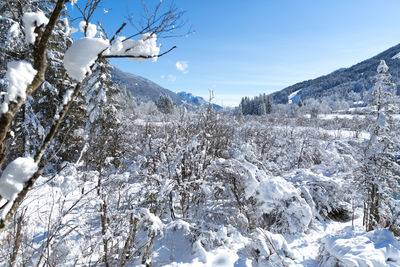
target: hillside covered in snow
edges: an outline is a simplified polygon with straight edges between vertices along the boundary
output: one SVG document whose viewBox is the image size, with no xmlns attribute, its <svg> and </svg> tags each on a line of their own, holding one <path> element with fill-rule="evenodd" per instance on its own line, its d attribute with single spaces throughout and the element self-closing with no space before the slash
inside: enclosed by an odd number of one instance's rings
<svg viewBox="0 0 400 267">
<path fill-rule="evenodd" d="M 328 98 L 337 98 L 356 101 L 365 94 L 372 89 L 373 81 L 376 74 L 376 67 L 379 63 L 380 60 L 385 60 L 391 71 L 392 79 L 394 83 L 399 84 L 400 80 L 400 61 L 398 57 L 396 57 L 400 52 L 400 44 L 399 44 L 369 59 L 363 61 L 348 68 L 344 68 L 321 77 L 297 83 L 281 90 L 271 94 L 275 104 L 285 104 L 289 102 L 289 96 L 297 91 L 301 90 L 301 98 L 303 101 L 311 98 L 319 100 L 325 97 Z M 400 89 L 397 89 L 397 95 L 400 95 Z M 359 96 L 354 96 L 356 92 Z"/>
</svg>

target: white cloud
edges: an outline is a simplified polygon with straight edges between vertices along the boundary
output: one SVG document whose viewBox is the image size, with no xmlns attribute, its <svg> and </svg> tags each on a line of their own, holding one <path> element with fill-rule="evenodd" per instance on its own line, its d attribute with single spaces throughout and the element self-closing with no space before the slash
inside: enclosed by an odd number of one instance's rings
<svg viewBox="0 0 400 267">
<path fill-rule="evenodd" d="M 159 77 L 161 77 L 161 79 L 165 79 L 165 75 L 163 74 Z"/>
<path fill-rule="evenodd" d="M 187 70 L 189 66 L 187 61 L 177 61 L 175 65 L 176 65 L 176 68 L 180 71 L 185 73 L 186 75 L 187 71 Z"/>
<path fill-rule="evenodd" d="M 177 79 L 177 77 L 173 75 L 169 74 L 171 75 L 168 75 L 168 81 L 173 82 L 175 82 Z"/>
</svg>

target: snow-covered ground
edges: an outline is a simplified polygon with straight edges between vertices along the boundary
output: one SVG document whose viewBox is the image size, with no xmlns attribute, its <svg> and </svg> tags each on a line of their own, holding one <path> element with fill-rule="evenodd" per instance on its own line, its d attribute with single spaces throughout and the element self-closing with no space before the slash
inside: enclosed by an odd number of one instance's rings
<svg viewBox="0 0 400 267">
<path fill-rule="evenodd" d="M 341 231 L 347 227 L 352 225 L 352 221 L 345 222 L 331 221 L 326 222 L 318 222 L 314 223 L 306 233 L 295 235 L 289 236 L 285 236 L 287 241 L 290 248 L 293 252 L 296 258 L 294 262 L 295 266 L 303 266 L 310 267 L 319 266 L 319 262 L 320 249 L 324 238 L 337 235 Z M 359 210 L 356 216 L 354 223 L 355 225 L 362 226 L 362 220 L 361 211 Z"/>
</svg>

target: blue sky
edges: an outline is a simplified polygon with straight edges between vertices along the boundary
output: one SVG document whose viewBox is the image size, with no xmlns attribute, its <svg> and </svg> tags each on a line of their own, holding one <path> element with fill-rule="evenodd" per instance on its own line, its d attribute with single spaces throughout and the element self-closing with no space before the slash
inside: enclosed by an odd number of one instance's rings
<svg viewBox="0 0 400 267">
<path fill-rule="evenodd" d="M 270 93 L 295 83 L 329 73 L 341 67 L 348 67 L 392 47 L 400 42 L 400 0 L 278 0 L 175 0 L 175 6 L 185 11 L 185 18 L 196 32 L 186 37 L 159 40 L 165 50 L 176 44 L 177 49 L 161 58 L 155 63 L 150 62 L 140 63 L 123 59 L 113 60 L 112 63 L 124 71 L 143 76 L 173 91 L 187 91 L 207 98 L 208 89 L 214 89 L 217 104 L 230 105 L 237 105 L 242 96 L 253 96 L 263 93 Z M 141 0 L 104 0 L 103 7 L 111 10 L 107 13 L 99 12 L 95 22 L 102 21 L 103 26 L 111 35 L 131 12 L 138 14 Z M 179 70 L 175 64 L 184 61 Z"/>
</svg>

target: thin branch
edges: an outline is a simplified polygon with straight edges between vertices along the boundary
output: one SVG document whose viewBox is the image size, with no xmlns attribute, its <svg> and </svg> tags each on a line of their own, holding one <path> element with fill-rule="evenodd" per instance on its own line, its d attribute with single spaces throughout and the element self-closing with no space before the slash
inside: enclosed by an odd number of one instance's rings
<svg viewBox="0 0 400 267">
<path fill-rule="evenodd" d="M 101 23 L 98 21 L 97 24 L 101 32 L 104 33 L 106 39 L 109 39 L 106 31 L 103 27 Z"/>
<path fill-rule="evenodd" d="M 6 0 L 7 5 L 9 9 L 13 16 L 14 20 L 18 21 L 18 19 L 16 15 L 12 9 L 12 8 L 8 0 Z"/>
<path fill-rule="evenodd" d="M 103 55 L 100 57 L 105 58 L 130 58 L 147 59 L 158 58 L 167 54 L 173 50 L 177 48 L 177 46 L 173 46 L 173 47 L 166 51 L 161 54 L 152 56 L 148 56 L 140 55 L 136 56 L 130 55 Z"/>
<path fill-rule="evenodd" d="M 112 43 L 116 38 L 117 36 L 123 29 L 127 24 L 125 21 L 115 33 L 111 39 L 110 40 L 110 44 L 112 44 Z"/>
</svg>

